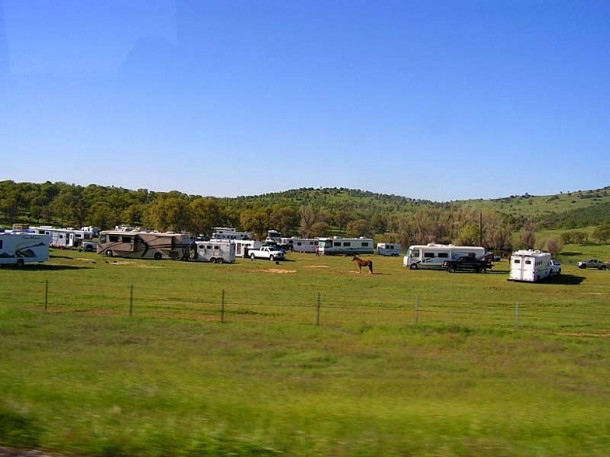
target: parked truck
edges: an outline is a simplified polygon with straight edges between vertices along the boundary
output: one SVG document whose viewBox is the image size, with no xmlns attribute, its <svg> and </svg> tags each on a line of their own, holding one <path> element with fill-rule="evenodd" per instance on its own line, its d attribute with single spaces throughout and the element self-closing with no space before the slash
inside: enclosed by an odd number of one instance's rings
<svg viewBox="0 0 610 457">
<path fill-rule="evenodd" d="M 267 259 L 271 261 L 278 260 L 282 260 L 286 257 L 284 251 L 278 248 L 271 246 L 264 246 L 254 249 L 248 250 L 248 253 L 251 259 L 251 260 L 260 259 Z"/>
</svg>

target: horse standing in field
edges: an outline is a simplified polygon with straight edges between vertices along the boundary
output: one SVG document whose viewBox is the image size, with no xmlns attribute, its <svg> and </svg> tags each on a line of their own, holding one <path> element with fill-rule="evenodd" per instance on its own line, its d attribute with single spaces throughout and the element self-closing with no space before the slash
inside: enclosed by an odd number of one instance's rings
<svg viewBox="0 0 610 457">
<path fill-rule="evenodd" d="M 370 275 L 371 274 L 373 274 L 373 261 L 371 260 L 365 260 L 356 255 L 354 255 L 352 260 L 356 262 L 360 273 L 363 266 L 368 267 Z"/>
</svg>

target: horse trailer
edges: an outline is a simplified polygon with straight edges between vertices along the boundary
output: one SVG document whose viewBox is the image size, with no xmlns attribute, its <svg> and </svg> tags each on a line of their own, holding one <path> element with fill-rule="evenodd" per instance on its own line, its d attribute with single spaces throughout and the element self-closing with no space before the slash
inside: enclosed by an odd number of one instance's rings
<svg viewBox="0 0 610 457">
<path fill-rule="evenodd" d="M 238 257 L 244 258 L 248 257 L 248 251 L 254 249 L 259 249 L 262 245 L 262 241 L 252 240 L 246 240 L 234 239 L 229 241 L 235 245 L 235 255 Z M 213 239 L 209 241 L 217 241 L 219 240 Z"/>
<path fill-rule="evenodd" d="M 398 257 L 401 253 L 401 244 L 395 243 L 377 243 L 377 254 L 384 256 L 391 256 Z"/>
<path fill-rule="evenodd" d="M 513 281 L 536 282 L 551 276 L 553 272 L 551 262 L 552 255 L 550 253 L 537 250 L 519 250 L 512 253 L 510 260 L 510 269 L 509 280 Z"/>
<path fill-rule="evenodd" d="M 191 241 L 189 235 L 167 232 L 129 231 L 111 230 L 100 232 L 99 241 L 97 248 L 97 253 L 112 257 L 151 259 L 159 260 L 164 259 L 177 260 L 188 259 Z"/>
<path fill-rule="evenodd" d="M 426 269 L 442 269 L 443 265 L 445 261 L 456 260 L 461 257 L 473 257 L 477 259 L 482 258 L 486 252 L 484 247 L 468 246 L 462 246 L 435 244 L 413 245 L 408 248 L 406 254 L 403 258 L 403 266 L 414 270 L 419 268 Z"/>
<path fill-rule="evenodd" d="M 346 238 L 334 237 L 332 238 L 319 238 L 318 243 L 319 255 L 344 255 L 367 254 L 374 254 L 374 239 L 364 237 L 356 238 Z"/>
<path fill-rule="evenodd" d="M 318 239 L 310 238 L 303 238 L 291 237 L 292 244 L 292 248 L 293 252 L 311 253 L 315 253 L 319 243 Z"/>
<path fill-rule="evenodd" d="M 191 244 L 191 248 L 190 259 L 197 261 L 215 263 L 235 263 L 236 257 L 236 245 L 232 241 L 226 240 L 210 240 L 206 241 L 196 241 Z"/>
<path fill-rule="evenodd" d="M 39 263 L 49 260 L 49 235 L 15 232 L 11 233 L 0 233 L 0 265 L 13 265 L 22 266 L 28 263 Z"/>
</svg>

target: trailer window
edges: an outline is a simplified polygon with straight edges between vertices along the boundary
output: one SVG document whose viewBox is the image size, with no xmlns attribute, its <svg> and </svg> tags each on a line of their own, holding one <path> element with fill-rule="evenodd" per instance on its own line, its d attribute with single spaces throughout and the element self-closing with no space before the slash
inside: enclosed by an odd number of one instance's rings
<svg viewBox="0 0 610 457">
<path fill-rule="evenodd" d="M 368 247 L 369 243 L 367 242 L 362 242 L 362 247 Z"/>
<path fill-rule="evenodd" d="M 513 263 L 516 264 L 520 264 L 520 259 L 514 259 Z"/>
<path fill-rule="evenodd" d="M 349 247 L 351 246 L 350 242 L 344 242 L 343 245 L 345 247 Z"/>
<path fill-rule="evenodd" d="M 531 265 L 531 260 L 525 260 L 525 264 L 527 265 Z"/>
<path fill-rule="evenodd" d="M 119 236 L 117 235 L 110 235 L 109 237 L 109 241 L 112 242 L 119 242 Z"/>
<path fill-rule="evenodd" d="M 441 253 L 438 253 L 438 258 L 447 258 L 449 257 L 448 253 L 443 252 L 439 252 Z"/>
<path fill-rule="evenodd" d="M 132 241 L 132 237 L 128 236 L 122 236 L 121 242 L 124 243 L 131 243 Z"/>
<path fill-rule="evenodd" d="M 3 240 L 0 240 L 0 249 L 3 248 Z"/>
<path fill-rule="evenodd" d="M 424 252 L 423 255 L 424 258 L 433 258 L 435 257 L 434 252 Z"/>
</svg>

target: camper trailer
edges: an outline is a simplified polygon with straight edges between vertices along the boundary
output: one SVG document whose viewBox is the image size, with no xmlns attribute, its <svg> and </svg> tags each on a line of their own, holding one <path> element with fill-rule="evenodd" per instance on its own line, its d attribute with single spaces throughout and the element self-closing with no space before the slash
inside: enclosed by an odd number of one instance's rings
<svg viewBox="0 0 610 457">
<path fill-rule="evenodd" d="M 241 258 L 245 258 L 249 257 L 248 255 L 248 251 L 253 249 L 257 249 L 262 246 L 262 242 L 254 240 L 239 240 L 231 240 L 231 243 L 235 245 L 235 255 Z M 217 241 L 213 239 L 212 241 Z"/>
<path fill-rule="evenodd" d="M 230 227 L 215 227 L 212 234 L 211 239 L 239 240 L 253 240 L 252 232 L 246 231 L 238 231 L 234 228 Z"/>
<path fill-rule="evenodd" d="M 318 246 L 318 239 L 308 238 L 302 238 L 292 237 L 291 240 L 292 249 L 294 252 L 311 253 L 315 253 Z"/>
<path fill-rule="evenodd" d="M 22 266 L 28 263 L 37 263 L 49 260 L 49 239 L 48 235 L 15 232 L 13 233 L 0 233 L 0 265 L 13 265 Z"/>
<path fill-rule="evenodd" d="M 362 237 L 358 238 L 346 238 L 334 237 L 332 238 L 318 238 L 318 247 L 320 255 L 344 255 L 367 254 L 374 254 L 374 239 Z"/>
<path fill-rule="evenodd" d="M 100 232 L 99 241 L 97 248 L 97 253 L 111 257 L 115 256 L 120 257 L 130 258 L 153 259 L 157 260 L 166 259 L 176 260 L 189 258 L 190 240 L 188 235 L 169 232 L 157 232 L 113 230 Z"/>
<path fill-rule="evenodd" d="M 513 281 L 536 282 L 549 277 L 553 274 L 551 262 L 551 254 L 549 253 L 536 250 L 519 250 L 512 253 L 510 260 L 510 269 L 509 280 Z"/>
<path fill-rule="evenodd" d="M 403 258 L 403 266 L 412 269 L 442 269 L 445 261 L 452 260 L 457 260 L 458 258 L 467 256 L 477 258 L 482 258 L 485 254 L 485 248 L 472 246 L 462 246 L 435 244 L 429 244 L 425 245 L 413 245 L 408 248 L 406 254 Z"/>
<path fill-rule="evenodd" d="M 391 256 L 398 257 L 401 253 L 401 245 L 396 243 L 377 243 L 377 254 L 385 256 Z"/>
<path fill-rule="evenodd" d="M 85 239 L 90 237 L 88 233 L 83 230 L 78 230 L 71 228 L 55 228 L 47 226 L 43 226 L 39 227 L 31 227 L 28 231 L 37 234 L 44 234 L 49 236 L 49 246 L 53 248 L 68 249 L 76 248 L 82 245 L 82 244 Z"/>
<path fill-rule="evenodd" d="M 191 245 L 190 259 L 197 261 L 215 263 L 234 263 L 236 259 L 236 246 L 232 241 L 226 240 L 209 240 L 207 241 L 194 241 Z"/>
</svg>

